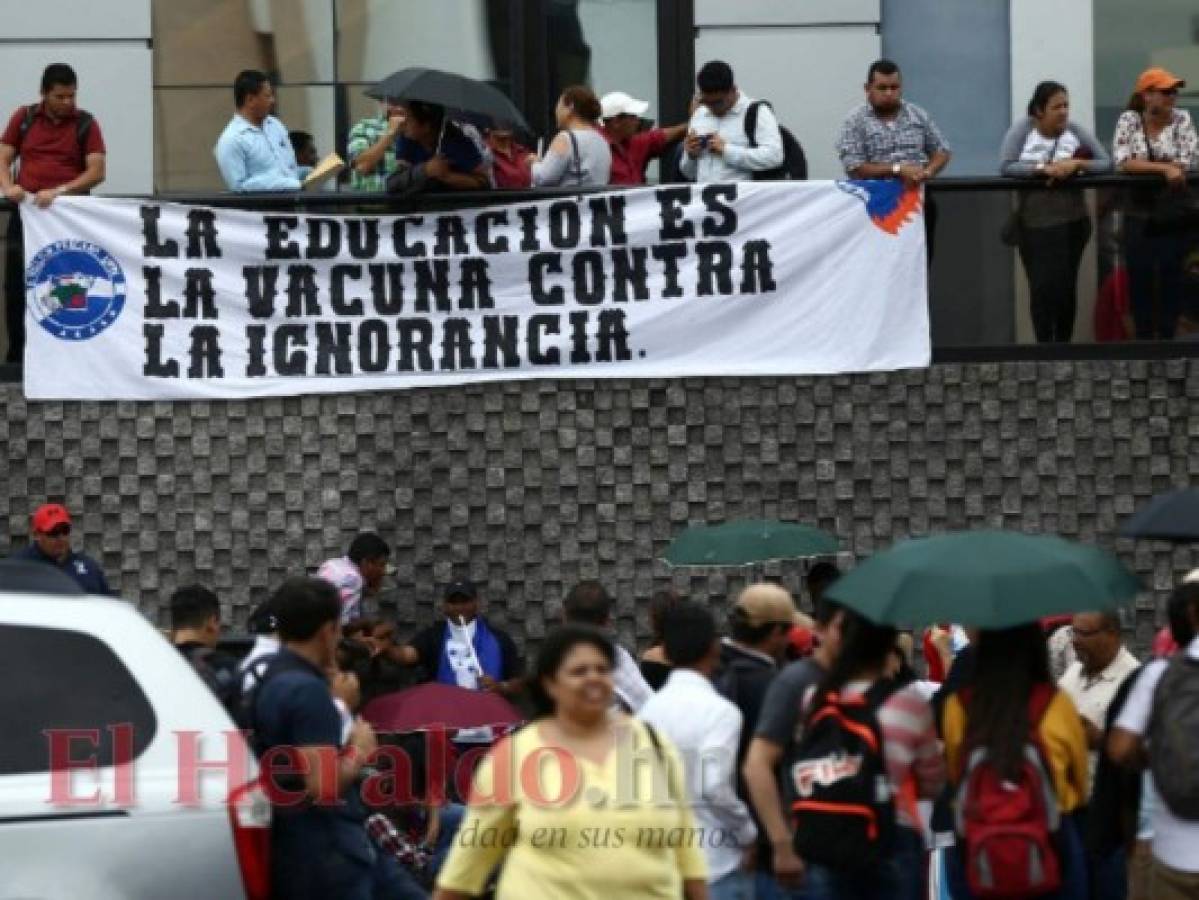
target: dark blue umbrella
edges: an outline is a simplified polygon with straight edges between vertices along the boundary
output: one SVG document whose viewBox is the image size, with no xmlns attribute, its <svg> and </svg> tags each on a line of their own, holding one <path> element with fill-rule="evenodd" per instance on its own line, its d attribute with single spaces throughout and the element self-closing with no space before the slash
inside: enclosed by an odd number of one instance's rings
<svg viewBox="0 0 1199 900">
<path fill-rule="evenodd" d="M 1159 495 L 1125 521 L 1118 534 L 1124 537 L 1182 542 L 1199 540 L 1199 489 L 1187 488 Z"/>
</svg>

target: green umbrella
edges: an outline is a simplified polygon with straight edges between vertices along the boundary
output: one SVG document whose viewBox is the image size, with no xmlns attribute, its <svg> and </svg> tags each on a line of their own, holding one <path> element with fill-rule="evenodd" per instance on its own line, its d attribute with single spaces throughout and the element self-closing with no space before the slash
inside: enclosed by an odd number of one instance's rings
<svg viewBox="0 0 1199 900">
<path fill-rule="evenodd" d="M 1055 536 L 998 531 L 954 533 L 905 541 L 872 556 L 831 585 L 826 594 L 873 621 L 899 625 L 946 622 L 996 629 L 1032 622 L 1049 615 L 1113 609 L 1132 599 L 1140 589 L 1140 583 L 1115 556 L 1097 547 L 1076 544 Z"/>
<path fill-rule="evenodd" d="M 769 561 L 835 554 L 839 548 L 837 538 L 812 526 L 767 520 L 739 520 L 718 525 L 699 525 L 689 527 L 672 542 L 664 558 L 671 566 L 745 566 Z"/>
</svg>

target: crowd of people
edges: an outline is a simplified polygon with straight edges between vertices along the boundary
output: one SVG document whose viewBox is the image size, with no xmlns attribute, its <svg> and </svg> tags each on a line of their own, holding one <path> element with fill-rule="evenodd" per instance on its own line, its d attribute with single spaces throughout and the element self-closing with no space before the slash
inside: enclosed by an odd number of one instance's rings
<svg viewBox="0 0 1199 900">
<path fill-rule="evenodd" d="M 346 141 L 349 187 L 354 191 L 400 193 L 644 184 L 649 162 L 661 159 L 663 179 L 708 182 L 807 177 L 802 148 L 766 101 L 754 100 L 739 88 L 729 64 L 711 60 L 698 71 L 690 120 L 666 127 L 647 126 L 649 103 L 617 90 L 598 97 L 585 85 L 566 87 L 554 107 L 558 131 L 543 152 L 532 152 L 510 122 L 488 119 L 480 125 L 438 105 L 417 100 L 383 99 L 377 113 L 353 125 Z M 1112 139 L 1112 153 L 1070 117 L 1068 88 L 1054 81 L 1043 81 L 1000 145 L 1000 173 L 1057 184 L 1108 171 L 1155 176 L 1172 190 L 1136 189 L 1122 203 L 1125 271 L 1114 275 L 1102 339 L 1123 336 L 1122 304 L 1131 305 L 1132 335 L 1139 339 L 1173 339 L 1184 305 L 1186 260 L 1198 215 L 1186 189 L 1186 176 L 1199 165 L 1199 139 L 1188 112 L 1175 108 L 1182 78 L 1155 67 L 1141 74 Z M 0 194 L 18 204 L 28 196 L 43 208 L 64 194 L 86 194 L 105 179 L 105 145 L 99 121 L 76 106 L 77 78 L 69 65 L 48 65 L 42 77 L 40 102 L 16 109 L 0 139 Z M 870 65 L 865 86 L 866 102 L 849 113 L 835 143 L 846 176 L 858 179 L 899 179 L 913 187 L 937 176 L 951 160 L 950 146 L 928 112 L 904 98 L 900 67 L 885 58 Z M 1001 237 L 1018 248 L 1029 278 L 1033 327 L 1039 342 L 1068 342 L 1073 338 L 1079 264 L 1092 232 L 1091 215 L 1078 191 L 1023 193 Z M 233 81 L 234 112 L 213 150 L 225 187 L 234 192 L 299 190 L 319 158 L 311 133 L 290 130 L 274 115 L 275 89 L 266 73 L 245 69 Z M 19 217 L 11 216 L 7 234 L 6 285 L 9 362 L 21 361 L 24 332 L 23 246 Z M 926 197 L 925 218 L 931 260 L 937 207 Z"/>
<path fill-rule="evenodd" d="M 811 617 L 781 583 L 752 583 L 721 614 L 667 590 L 653 596 L 646 611 L 652 639 L 639 658 L 614 639 L 613 598 L 599 581 L 579 582 L 561 601 L 561 626 L 550 629 L 529 669 L 517 641 L 484 614 L 480 587 L 465 577 L 444 586 L 439 616 L 425 627 L 380 616 L 375 601 L 391 570 L 389 544 L 375 533 L 354 538 L 347 553 L 285 582 L 249 619 L 256 643 L 244 656 L 223 651 L 220 600 L 203 585 L 181 587 L 171 596 L 169 637 L 266 758 L 288 747 L 303 764 L 280 775 L 279 790 L 298 791 L 304 803 L 277 803 L 271 841 L 275 892 L 280 898 L 419 897 L 581 898 L 621 896 L 731 900 L 794 898 L 1042 897 L 1165 900 L 1199 896 L 1199 703 L 1199 571 L 1186 576 L 1168 600 L 1168 624 L 1154 642 L 1155 660 L 1143 666 L 1126 645 L 1119 614 L 1081 613 L 996 631 L 935 624 L 919 637 L 923 660 L 914 659 L 914 636 L 871 621 L 825 595 L 841 573 L 828 561 L 811 565 L 801 593 Z M 434 744 L 376 732 L 359 714 L 365 703 L 426 682 L 502 697 L 522 712 L 523 728 L 480 726 L 452 731 L 447 760 L 433 765 Z M 109 589 L 96 562 L 71 547 L 69 511 L 49 503 L 32 514 L 32 543 L 19 557 L 55 567 L 91 593 Z M 381 742 L 405 749 L 418 790 L 391 804 L 372 804 L 362 780 L 379 765 Z"/>
</svg>

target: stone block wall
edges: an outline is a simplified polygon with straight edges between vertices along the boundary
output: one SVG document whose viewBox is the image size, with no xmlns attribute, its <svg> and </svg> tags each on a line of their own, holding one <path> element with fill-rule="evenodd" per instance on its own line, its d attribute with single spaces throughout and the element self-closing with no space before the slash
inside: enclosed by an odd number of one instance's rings
<svg viewBox="0 0 1199 900">
<path fill-rule="evenodd" d="M 174 586 L 200 580 L 219 592 L 234 624 L 281 579 L 341 553 L 357 530 L 377 530 L 393 543 L 398 573 L 389 597 L 403 623 L 420 624 L 432 618 L 440 586 L 463 574 L 480 581 L 494 617 L 533 645 L 556 618 L 563 593 L 580 577 L 600 577 L 619 599 L 619 623 L 624 639 L 645 641 L 648 596 L 668 583 L 721 609 L 754 572 L 673 570 L 659 561 L 672 536 L 688 524 L 751 516 L 801 521 L 828 529 L 842 538 L 846 563 L 906 536 L 979 526 L 1044 531 L 1115 547 L 1146 583 L 1132 627 L 1136 646 L 1146 647 L 1167 590 L 1196 561 L 1190 547 L 1114 540 L 1119 522 L 1155 493 L 1192 482 L 1199 464 L 1189 445 L 1199 434 L 1199 360 L 937 365 L 927 370 L 822 378 L 527 382 L 368 394 L 200 403 L 32 403 L 12 384 L 0 386 L 8 412 L 0 424 L 0 454 L 5 470 L 0 512 L 14 547 L 25 541 L 31 508 L 48 499 L 65 502 L 76 515 L 76 544 L 99 559 L 122 594 L 156 620 Z M 797 582 L 803 565 L 787 562 L 757 571 Z"/>
</svg>

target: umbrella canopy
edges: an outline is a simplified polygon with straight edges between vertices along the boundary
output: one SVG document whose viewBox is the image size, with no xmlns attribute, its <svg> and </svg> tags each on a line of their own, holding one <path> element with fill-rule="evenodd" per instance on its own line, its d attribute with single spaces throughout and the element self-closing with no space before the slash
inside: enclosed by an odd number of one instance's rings
<svg viewBox="0 0 1199 900">
<path fill-rule="evenodd" d="M 1199 540 L 1199 489 L 1184 489 L 1156 496 L 1146 505 L 1125 521 L 1119 532 L 1124 537 L 1182 542 Z"/>
<path fill-rule="evenodd" d="M 485 115 L 527 131 L 528 127 L 522 115 L 509 98 L 490 84 L 463 76 L 439 70 L 415 67 L 394 72 L 367 90 L 366 95 L 377 99 L 416 100 L 439 105 L 457 110 Z"/>
<path fill-rule="evenodd" d="M 719 525 L 699 525 L 689 527 L 672 542 L 663 560 L 673 566 L 743 566 L 770 561 L 836 554 L 839 548 L 837 538 L 812 526 L 767 520 L 739 520 Z"/>
<path fill-rule="evenodd" d="M 523 717 L 507 700 L 491 692 L 471 690 L 441 683 L 430 683 L 377 697 L 365 706 L 362 712 L 363 717 L 378 731 L 405 732 L 431 729 L 439 726 L 448 729 L 462 729 L 486 726 L 505 727 L 522 723 Z"/>
<path fill-rule="evenodd" d="M 1048 615 L 1114 609 L 1134 597 L 1141 585 L 1117 558 L 1100 548 L 1072 543 L 1058 537 L 999 531 L 979 531 L 948 534 L 902 542 L 869 558 L 829 587 L 826 595 L 876 622 L 899 625 L 946 621 L 996 630 L 1036 621 Z"/>
</svg>

